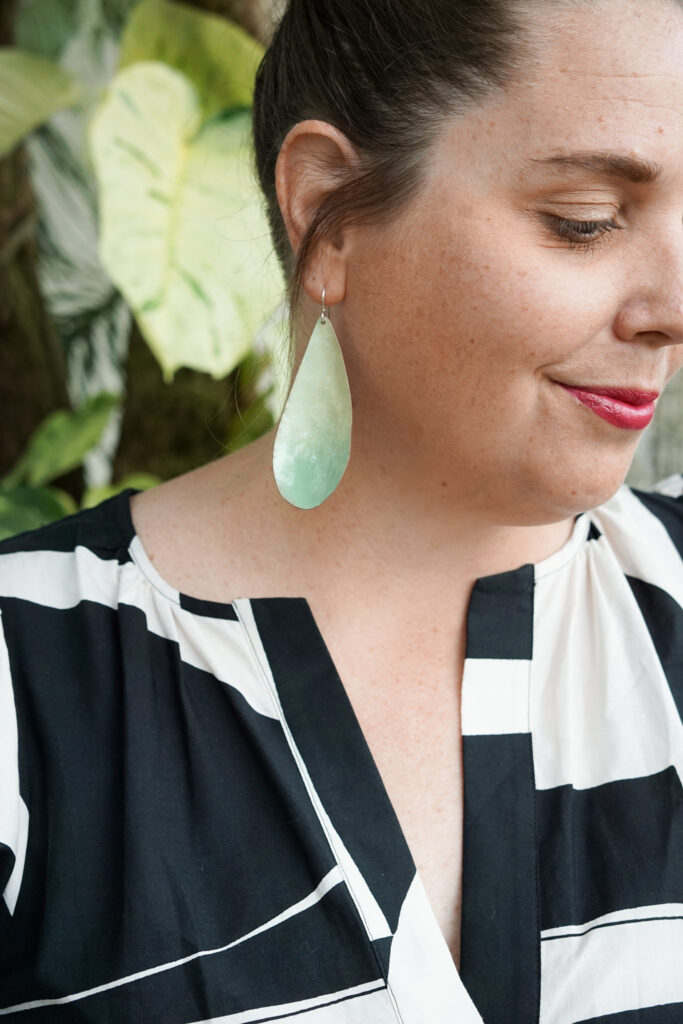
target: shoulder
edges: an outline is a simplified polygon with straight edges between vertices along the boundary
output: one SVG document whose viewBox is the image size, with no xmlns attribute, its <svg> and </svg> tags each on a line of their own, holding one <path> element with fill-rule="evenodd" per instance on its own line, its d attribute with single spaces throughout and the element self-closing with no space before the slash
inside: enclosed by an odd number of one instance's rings
<svg viewBox="0 0 683 1024">
<path fill-rule="evenodd" d="M 257 441 L 214 462 L 135 495 L 130 503 L 136 538 L 135 555 L 154 579 L 164 581 L 167 587 L 194 598 L 226 603 L 242 596 L 262 596 L 268 593 L 288 593 L 301 587 L 296 572 L 301 562 L 301 544 L 297 544 L 289 508 L 276 491 L 266 449 Z"/>
<path fill-rule="evenodd" d="M 104 577 L 113 575 L 112 568 L 130 560 L 129 546 L 132 536 L 129 505 L 131 489 L 127 489 L 94 507 L 80 511 L 57 521 L 0 541 L 0 606 L 10 598 L 59 607 L 74 604 L 94 589 L 100 590 L 98 583 Z"/>
</svg>

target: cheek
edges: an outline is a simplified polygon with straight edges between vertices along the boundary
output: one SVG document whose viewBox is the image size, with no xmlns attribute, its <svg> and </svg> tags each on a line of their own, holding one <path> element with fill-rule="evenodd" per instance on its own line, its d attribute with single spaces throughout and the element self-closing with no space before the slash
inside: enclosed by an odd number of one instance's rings
<svg viewBox="0 0 683 1024">
<path fill-rule="evenodd" d="M 395 381 L 392 390 L 398 400 L 409 402 L 411 392 L 420 403 L 452 399 L 453 390 L 488 396 L 487 405 L 516 387 L 532 386 L 536 370 L 568 364 L 608 326 L 614 314 L 609 283 L 594 262 L 589 266 L 583 256 L 525 236 L 520 240 L 519 217 L 455 212 L 449 220 L 430 213 L 396 239 L 384 237 L 364 249 L 362 258 L 352 263 L 349 287 L 359 319 L 354 331 L 356 355 L 367 373 Z"/>
<path fill-rule="evenodd" d="M 500 232 L 496 237 L 496 247 L 485 236 L 470 247 L 464 258 L 453 259 L 439 281 L 441 291 L 448 287 L 452 298 L 450 315 L 452 334 L 462 343 L 475 342 L 503 373 L 539 369 L 573 360 L 609 327 L 618 305 L 613 294 L 614 285 L 594 262 L 590 267 L 581 255 L 535 242 L 522 244 L 510 233 Z"/>
</svg>

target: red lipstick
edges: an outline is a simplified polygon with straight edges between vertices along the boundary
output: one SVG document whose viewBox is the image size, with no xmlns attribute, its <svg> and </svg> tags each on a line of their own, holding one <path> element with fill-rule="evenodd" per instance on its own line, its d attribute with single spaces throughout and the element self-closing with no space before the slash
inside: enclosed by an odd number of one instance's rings
<svg viewBox="0 0 683 1024">
<path fill-rule="evenodd" d="M 645 428 L 652 420 L 655 409 L 654 401 L 658 396 L 658 392 L 643 391 L 627 388 L 585 388 L 571 386 L 556 382 L 597 415 L 618 427 L 636 430 Z"/>
</svg>

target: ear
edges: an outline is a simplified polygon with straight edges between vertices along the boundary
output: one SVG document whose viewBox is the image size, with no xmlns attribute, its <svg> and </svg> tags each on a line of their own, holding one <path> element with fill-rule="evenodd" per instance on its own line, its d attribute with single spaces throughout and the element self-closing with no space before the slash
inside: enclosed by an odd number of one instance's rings
<svg viewBox="0 0 683 1024">
<path fill-rule="evenodd" d="M 299 250 L 303 238 L 316 212 L 326 195 L 340 184 L 358 162 L 357 152 L 344 134 L 327 122 L 318 120 L 307 120 L 298 123 L 289 131 L 281 147 L 275 168 L 275 181 L 278 200 L 290 242 L 295 253 Z M 312 301 L 319 304 L 324 286 L 326 306 L 341 301 L 345 294 L 347 253 L 342 236 L 321 243 L 314 259 L 306 270 L 303 281 L 304 290 Z"/>
</svg>

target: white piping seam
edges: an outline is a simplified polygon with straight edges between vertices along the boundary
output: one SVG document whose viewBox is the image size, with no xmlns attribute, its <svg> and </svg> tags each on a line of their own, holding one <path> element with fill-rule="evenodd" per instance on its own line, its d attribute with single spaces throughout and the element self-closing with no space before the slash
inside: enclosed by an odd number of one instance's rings
<svg viewBox="0 0 683 1024">
<path fill-rule="evenodd" d="M 273 680 L 269 679 L 270 665 L 267 672 L 261 661 L 261 659 L 235 600 L 233 605 L 262 674 L 264 681 L 279 712 L 281 724 L 297 766 L 333 855 L 365 928 L 367 936 L 378 966 L 383 976 L 385 975 L 370 936 L 370 930 L 361 905 L 347 875 L 336 856 L 334 842 L 326 826 L 324 808 L 314 788 L 304 761 L 297 747 L 289 727 Z M 405 1024 L 387 977 L 386 985 L 397 1020 Z M 248 602 L 251 608 L 250 599 L 242 599 Z"/>
</svg>

